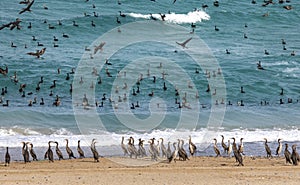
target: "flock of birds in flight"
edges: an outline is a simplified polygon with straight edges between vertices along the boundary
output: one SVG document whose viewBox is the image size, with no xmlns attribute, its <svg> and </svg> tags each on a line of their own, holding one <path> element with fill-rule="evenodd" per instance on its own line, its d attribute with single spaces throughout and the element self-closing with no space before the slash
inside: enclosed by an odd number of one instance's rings
<svg viewBox="0 0 300 185">
<path fill-rule="evenodd" d="M 163 138 L 155 139 L 157 138 L 152 138 L 148 140 L 148 150 L 146 150 L 144 143 L 146 141 L 139 138 L 138 141 L 138 145 L 136 148 L 134 138 L 130 137 L 127 139 L 128 143 L 125 143 L 125 139 L 126 138 L 122 137 L 121 142 L 121 148 L 123 152 L 124 157 L 128 156 L 128 157 L 137 159 L 137 158 L 154 161 L 161 162 L 167 162 L 169 163 L 179 161 L 183 161 L 190 160 L 191 157 L 196 156 L 197 151 L 197 147 L 192 141 L 191 136 L 189 136 L 188 143 L 188 147 L 189 155 L 184 146 L 184 140 L 178 138 L 177 142 L 168 142 L 167 146 L 165 146 Z M 244 166 L 243 160 L 245 156 L 243 138 L 240 138 L 240 142 L 238 146 L 237 146 L 235 138 L 233 137 L 229 139 L 227 145 L 224 141 L 224 137 L 225 136 L 221 135 L 222 139 L 221 141 L 221 145 L 223 149 L 223 156 L 231 158 L 233 153 L 234 159 L 238 162 L 238 166 Z M 30 154 L 33 161 L 38 161 L 38 157 L 33 148 L 33 144 L 30 142 L 22 142 L 22 155 L 25 163 L 30 162 Z M 288 149 L 288 145 L 289 144 L 285 143 L 285 148 L 284 152 L 285 160 L 286 164 L 290 164 L 297 165 L 300 160 L 299 154 L 296 149 L 296 144 L 292 145 L 292 154 Z M 65 159 L 59 147 L 59 143 L 56 141 L 48 141 L 48 148 L 44 155 L 44 160 L 48 159 L 50 162 L 54 162 L 54 155 L 50 144 L 55 144 L 55 150 L 58 160 Z M 94 162 L 99 162 L 99 157 L 101 157 L 98 152 L 96 148 L 96 139 L 93 139 L 90 146 L 90 149 L 93 155 Z M 68 139 L 65 139 L 66 143 L 65 149 L 67 153 L 69 159 L 76 159 L 76 157 L 69 145 Z M 266 156 L 268 159 L 273 158 L 271 149 L 268 145 L 268 141 L 264 137 L 265 143 Z M 85 153 L 80 145 L 80 140 L 78 140 L 77 150 L 79 159 L 85 158 Z M 217 140 L 215 137 L 213 147 L 216 157 L 222 156 L 220 150 L 217 145 Z M 6 147 L 5 160 L 5 166 L 9 166 L 11 159 L 8 146 Z M 282 150 L 282 139 L 278 139 L 278 146 L 276 150 L 276 155 L 280 157 Z M 231 144 L 230 140 L 234 140 Z"/>
</svg>

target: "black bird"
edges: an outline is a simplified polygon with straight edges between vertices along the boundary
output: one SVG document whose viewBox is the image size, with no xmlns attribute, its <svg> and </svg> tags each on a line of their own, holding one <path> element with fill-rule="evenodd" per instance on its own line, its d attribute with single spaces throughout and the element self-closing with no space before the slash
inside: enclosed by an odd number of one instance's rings
<svg viewBox="0 0 300 185">
<path fill-rule="evenodd" d="M 291 160 L 292 158 L 293 165 L 298 165 L 298 163 L 300 160 L 300 158 L 298 152 L 296 150 L 296 145 L 294 145 L 296 144 L 292 145 L 292 149 Z"/>
<path fill-rule="evenodd" d="M 21 14 L 27 11 L 31 11 L 31 9 L 30 9 L 34 2 L 34 0 L 30 2 L 27 6 L 27 7 L 22 9 L 19 13 L 20 14 Z"/>
<path fill-rule="evenodd" d="M 24 160 L 25 163 L 30 162 L 29 159 L 29 155 L 28 148 L 27 144 L 29 143 L 22 142 L 23 146 L 22 149 L 22 153 Z"/>
<path fill-rule="evenodd" d="M 60 159 L 63 159 L 63 156 L 61 151 L 58 146 L 59 145 L 58 142 L 55 141 L 56 145 L 56 153 L 60 161 Z"/>
<path fill-rule="evenodd" d="M 52 148 L 51 150 L 51 145 L 52 141 L 49 141 L 48 144 L 48 148 L 45 154 L 45 159 L 48 158 L 49 160 L 49 162 L 54 162 L 53 153 Z"/>
<path fill-rule="evenodd" d="M 288 163 L 292 164 L 291 158 L 291 154 L 288 149 L 288 145 L 286 142 L 285 147 L 286 145 L 284 153 L 286 161 L 286 163 Z"/>
<path fill-rule="evenodd" d="M 68 139 L 64 139 L 66 140 L 66 150 L 69 156 L 69 159 L 73 158 L 76 159 L 76 158 L 73 153 L 71 149 L 68 145 Z"/>
<path fill-rule="evenodd" d="M 78 145 L 77 149 L 79 156 L 79 158 L 84 158 L 84 156 L 85 158 L 84 153 L 80 146 L 80 140 L 78 140 Z"/>
<path fill-rule="evenodd" d="M 214 146 L 213 147 L 216 154 L 216 157 L 220 156 L 220 152 L 217 146 L 217 139 L 216 138 L 212 139 L 215 141 L 214 144 Z"/>
<path fill-rule="evenodd" d="M 38 161 L 37 158 L 37 156 L 34 150 L 33 149 L 33 144 L 32 143 L 28 143 L 30 144 L 30 148 L 29 151 L 33 159 L 33 161 Z"/>
<path fill-rule="evenodd" d="M 32 25 L 30 21 L 29 24 L 27 28 L 30 29 L 32 28 Z"/>
<path fill-rule="evenodd" d="M 10 155 L 8 149 L 8 147 L 6 147 L 5 161 L 5 166 L 8 166 L 10 163 Z"/>
<path fill-rule="evenodd" d="M 189 150 L 192 157 L 196 152 L 197 147 L 196 146 L 191 140 L 191 136 L 189 136 Z"/>
<path fill-rule="evenodd" d="M 96 149 L 95 144 L 96 143 L 95 139 L 93 139 L 91 145 L 91 150 L 93 154 L 94 160 L 94 162 L 99 162 L 99 155 Z"/>
<path fill-rule="evenodd" d="M 119 15 L 122 17 L 126 17 L 126 15 L 121 13 L 121 11 L 119 11 Z"/>
<path fill-rule="evenodd" d="M 271 151 L 267 143 L 267 139 L 265 138 L 264 137 L 265 143 L 265 149 L 267 153 L 267 158 L 273 157 L 272 156 Z"/>
<path fill-rule="evenodd" d="M 53 80 L 53 85 L 50 86 L 50 90 L 51 89 L 56 87 L 56 80 Z"/>
<path fill-rule="evenodd" d="M 215 31 L 219 31 L 219 27 L 218 29 L 216 25 L 215 26 Z"/>
<path fill-rule="evenodd" d="M 230 138 L 233 139 L 232 147 L 235 158 L 237 162 L 239 162 L 238 166 L 244 166 L 243 162 L 243 158 L 241 154 L 237 148 L 235 140 L 235 138 Z"/>
</svg>

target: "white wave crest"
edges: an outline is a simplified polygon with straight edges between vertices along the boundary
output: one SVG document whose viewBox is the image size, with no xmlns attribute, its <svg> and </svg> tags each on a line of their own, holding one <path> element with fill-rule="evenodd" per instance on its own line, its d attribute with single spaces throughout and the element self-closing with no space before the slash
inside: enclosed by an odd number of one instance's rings
<svg viewBox="0 0 300 185">
<path fill-rule="evenodd" d="M 165 18 L 164 19 L 166 22 L 179 24 L 190 23 L 190 24 L 193 23 L 201 22 L 203 20 L 209 20 L 210 18 L 210 16 L 205 12 L 201 10 L 194 10 L 196 11 L 189 12 L 186 14 L 179 14 L 173 13 L 165 14 Z M 151 19 L 151 15 L 149 14 L 130 13 L 128 15 L 135 18 Z M 152 18 L 153 17 L 159 20 L 163 20 L 162 19 L 160 14 L 152 14 Z"/>
</svg>

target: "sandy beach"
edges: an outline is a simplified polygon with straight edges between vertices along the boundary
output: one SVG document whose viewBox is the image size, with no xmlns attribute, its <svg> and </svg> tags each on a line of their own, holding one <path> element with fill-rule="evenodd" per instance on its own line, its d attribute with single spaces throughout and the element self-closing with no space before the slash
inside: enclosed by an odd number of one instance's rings
<svg viewBox="0 0 300 185">
<path fill-rule="evenodd" d="M 216 157 L 194 157 L 187 161 L 180 161 L 170 163 L 162 162 L 150 165 L 142 166 L 129 166 L 123 165 L 125 163 L 144 164 L 150 161 L 139 159 L 117 158 L 101 158 L 99 163 L 94 163 L 92 158 L 56 161 L 52 164 L 47 161 L 38 161 L 25 164 L 22 162 L 12 162 L 9 167 L 5 167 L 2 163 L 0 167 L 0 184 L 10 185 L 11 184 L 274 184 L 298 184 L 300 179 L 299 173 L 300 167 L 285 164 L 285 158 L 274 158 L 270 159 L 262 158 L 255 158 L 245 157 L 244 162 L 245 166 L 237 166 L 234 158 Z M 116 161 L 122 162 L 123 164 L 116 163 Z"/>
</svg>

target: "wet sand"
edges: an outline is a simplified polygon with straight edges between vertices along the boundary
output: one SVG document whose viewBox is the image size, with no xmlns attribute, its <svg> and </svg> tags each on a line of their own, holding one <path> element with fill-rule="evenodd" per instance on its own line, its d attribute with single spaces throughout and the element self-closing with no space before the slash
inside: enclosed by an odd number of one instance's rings
<svg viewBox="0 0 300 185">
<path fill-rule="evenodd" d="M 234 158 L 216 157 L 194 157 L 187 161 L 180 161 L 169 163 L 162 161 L 160 163 L 150 164 L 150 159 L 134 159 L 116 157 L 112 158 L 100 158 L 100 163 L 94 163 L 92 158 L 55 161 L 52 164 L 45 160 L 43 161 L 36 161 L 25 164 L 22 162 L 12 162 L 9 167 L 5 167 L 3 163 L 0 164 L 0 184 L 6 185 L 17 184 L 103 184 L 181 184 L 261 184 L 299 184 L 300 178 L 300 166 L 296 166 L 285 164 L 285 158 L 274 158 L 270 159 L 262 158 L 255 158 L 245 157 L 244 162 L 245 166 L 238 166 Z M 134 166 L 123 165 L 128 163 L 138 165 Z"/>
</svg>

